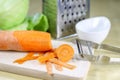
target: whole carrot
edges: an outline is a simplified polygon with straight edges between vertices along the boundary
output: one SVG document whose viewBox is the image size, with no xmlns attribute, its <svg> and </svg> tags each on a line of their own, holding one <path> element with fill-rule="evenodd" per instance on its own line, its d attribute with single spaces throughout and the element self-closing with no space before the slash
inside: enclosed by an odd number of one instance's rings
<svg viewBox="0 0 120 80">
<path fill-rule="evenodd" d="M 51 38 L 50 34 L 46 32 L 36 31 L 0 31 L 0 50 L 9 50 L 24 51 L 44 51 L 51 50 L 52 48 Z"/>
</svg>

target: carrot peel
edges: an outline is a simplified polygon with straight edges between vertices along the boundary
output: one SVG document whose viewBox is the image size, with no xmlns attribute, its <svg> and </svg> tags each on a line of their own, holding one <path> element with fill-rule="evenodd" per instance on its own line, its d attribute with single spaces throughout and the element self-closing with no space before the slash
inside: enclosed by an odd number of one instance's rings
<svg viewBox="0 0 120 80">
<path fill-rule="evenodd" d="M 38 56 L 33 56 L 34 54 L 34 52 L 29 52 L 25 57 L 15 60 L 14 63 L 18 63 L 21 64 L 25 62 L 26 61 L 30 60 L 34 60 L 38 58 Z"/>
<path fill-rule="evenodd" d="M 48 60 L 51 62 L 62 66 L 72 70 L 72 69 L 76 68 L 76 66 L 69 64 L 66 63 L 59 60 L 55 58 Z"/>
<path fill-rule="evenodd" d="M 66 62 L 72 59 L 73 55 L 74 55 L 74 51 L 72 47 L 71 46 L 67 44 L 62 44 L 64 45 L 60 45 L 55 51 L 56 55 L 57 55 L 58 59 L 64 62 Z"/>
<path fill-rule="evenodd" d="M 55 53 L 51 52 L 47 52 L 46 54 L 38 58 L 38 61 L 42 63 L 44 63 L 50 59 L 54 58 L 55 57 Z"/>
<path fill-rule="evenodd" d="M 52 70 L 52 63 L 50 62 L 46 62 L 46 65 L 47 73 L 52 76 L 53 75 Z"/>
</svg>

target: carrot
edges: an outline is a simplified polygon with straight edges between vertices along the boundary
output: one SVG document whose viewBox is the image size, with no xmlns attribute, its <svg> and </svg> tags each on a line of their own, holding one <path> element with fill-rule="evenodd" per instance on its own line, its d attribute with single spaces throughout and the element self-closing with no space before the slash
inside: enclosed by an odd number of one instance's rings
<svg viewBox="0 0 120 80">
<path fill-rule="evenodd" d="M 39 62 L 44 63 L 50 59 L 55 58 L 56 57 L 55 53 L 51 52 L 46 52 L 44 55 L 39 57 L 38 60 Z"/>
<path fill-rule="evenodd" d="M 39 56 L 38 58 L 44 55 L 46 53 L 42 52 L 38 52 Z"/>
<path fill-rule="evenodd" d="M 61 71 L 63 70 L 62 66 L 57 64 L 54 64 L 54 65 L 56 69 L 56 70 Z"/>
<path fill-rule="evenodd" d="M 48 32 L 36 31 L 0 31 L 0 50 L 10 50 L 25 51 L 45 51 L 50 50 L 52 49 L 51 38 L 50 34 Z"/>
<path fill-rule="evenodd" d="M 71 46 L 67 44 L 62 44 L 64 45 L 60 45 L 55 51 L 56 55 L 57 55 L 58 59 L 64 62 L 66 62 L 72 59 L 73 55 L 74 55 L 74 51 L 72 47 Z"/>
<path fill-rule="evenodd" d="M 39 57 L 37 56 L 33 56 L 34 54 L 34 52 L 29 52 L 25 57 L 15 60 L 14 63 L 19 63 L 20 64 L 24 63 L 24 62 L 29 60 L 33 60 Z"/>
<path fill-rule="evenodd" d="M 52 63 L 50 62 L 46 62 L 46 65 L 47 73 L 52 76 L 53 75 L 52 70 Z"/>
<path fill-rule="evenodd" d="M 76 66 L 68 64 L 59 60 L 55 58 L 53 58 L 49 60 L 51 62 L 59 65 L 67 68 L 72 70 L 72 68 L 73 70 Z"/>
<path fill-rule="evenodd" d="M 30 60 L 34 60 L 38 58 L 39 57 L 43 56 L 44 53 L 43 52 L 39 52 L 38 55 L 33 55 L 36 53 L 32 52 L 31 52 L 27 53 L 27 55 L 25 57 L 15 60 L 14 63 L 22 64 L 23 63 L 26 61 Z"/>
</svg>

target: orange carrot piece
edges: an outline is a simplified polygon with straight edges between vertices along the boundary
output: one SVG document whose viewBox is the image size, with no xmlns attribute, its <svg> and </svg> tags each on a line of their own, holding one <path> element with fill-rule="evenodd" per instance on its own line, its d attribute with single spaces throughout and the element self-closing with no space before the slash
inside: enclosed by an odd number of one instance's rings
<svg viewBox="0 0 120 80">
<path fill-rule="evenodd" d="M 44 55 L 39 57 L 38 60 L 39 62 L 44 63 L 50 59 L 54 58 L 55 57 L 56 57 L 55 53 L 51 52 L 46 52 Z"/>
<path fill-rule="evenodd" d="M 0 50 L 17 50 L 17 51 L 22 49 L 17 40 L 13 35 L 13 32 L 7 31 L 0 31 Z"/>
<path fill-rule="evenodd" d="M 38 31 L 0 31 L 0 50 L 10 50 L 25 51 L 47 51 L 52 49 L 52 46 L 50 33 L 46 32 Z"/>
<path fill-rule="evenodd" d="M 52 68 L 52 63 L 50 62 L 46 62 L 46 66 L 47 72 L 49 75 L 53 75 Z"/>
<path fill-rule="evenodd" d="M 14 34 L 14 36 L 18 41 L 18 42 L 22 48 L 23 50 L 21 51 L 44 51 L 51 50 L 52 49 L 51 38 L 50 33 L 39 31 L 16 31 L 12 34 Z"/>
<path fill-rule="evenodd" d="M 34 52 L 29 52 L 25 57 L 15 60 L 14 63 L 22 64 L 23 63 L 26 61 L 30 60 L 34 60 L 34 59 L 38 58 L 38 56 L 34 56 Z"/>
<path fill-rule="evenodd" d="M 58 59 L 64 62 L 66 62 L 70 60 L 71 60 L 74 55 L 74 51 L 72 47 L 71 46 L 67 44 L 62 44 L 64 45 L 60 45 L 55 51 L 56 55 L 57 55 Z"/>
<path fill-rule="evenodd" d="M 63 70 L 62 66 L 57 64 L 54 64 L 54 65 L 56 69 L 56 70 L 61 71 Z"/>
<path fill-rule="evenodd" d="M 55 58 L 48 60 L 51 62 L 59 65 L 67 68 L 72 70 L 72 69 L 76 68 L 76 66 L 69 64 L 66 63 L 59 60 Z"/>
<path fill-rule="evenodd" d="M 38 52 L 39 56 L 40 57 L 44 55 L 46 53 L 42 52 Z"/>
</svg>

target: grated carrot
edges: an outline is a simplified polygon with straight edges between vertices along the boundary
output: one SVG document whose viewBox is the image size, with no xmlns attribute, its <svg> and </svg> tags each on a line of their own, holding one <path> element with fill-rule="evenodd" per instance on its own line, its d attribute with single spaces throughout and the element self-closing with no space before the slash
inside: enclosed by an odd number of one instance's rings
<svg viewBox="0 0 120 80">
<path fill-rule="evenodd" d="M 52 63 L 50 62 L 46 62 L 46 65 L 47 73 L 52 76 L 53 75 L 52 68 Z"/>
<path fill-rule="evenodd" d="M 61 65 L 55 64 L 54 65 L 56 69 L 56 70 L 61 71 L 63 71 L 63 69 Z"/>
<path fill-rule="evenodd" d="M 68 64 L 59 60 L 55 58 L 48 60 L 51 62 L 62 66 L 72 70 L 72 69 L 76 68 L 76 66 Z"/>
<path fill-rule="evenodd" d="M 18 63 L 21 64 L 25 62 L 26 61 L 30 60 L 34 60 L 38 58 L 38 56 L 34 56 L 34 52 L 31 52 L 27 53 L 27 55 L 25 57 L 15 60 L 14 63 Z"/>
<path fill-rule="evenodd" d="M 51 52 L 46 52 L 43 56 L 39 57 L 38 60 L 40 63 L 44 63 L 50 59 L 55 58 L 56 57 L 55 53 Z"/>
</svg>

